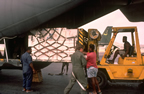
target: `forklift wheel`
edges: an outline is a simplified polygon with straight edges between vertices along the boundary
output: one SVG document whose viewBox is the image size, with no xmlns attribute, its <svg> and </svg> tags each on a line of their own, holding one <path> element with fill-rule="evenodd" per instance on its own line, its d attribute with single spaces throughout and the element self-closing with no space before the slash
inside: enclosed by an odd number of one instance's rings
<svg viewBox="0 0 144 94">
<path fill-rule="evenodd" d="M 97 76 L 97 78 L 100 88 L 104 88 L 107 84 L 108 83 L 107 78 L 105 74 L 105 73 L 100 70 L 99 69 Z"/>
</svg>

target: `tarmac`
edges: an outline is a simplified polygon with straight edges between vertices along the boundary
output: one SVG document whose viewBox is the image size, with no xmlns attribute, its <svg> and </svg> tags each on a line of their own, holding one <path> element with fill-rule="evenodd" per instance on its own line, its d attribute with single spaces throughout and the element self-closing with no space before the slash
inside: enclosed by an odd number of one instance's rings
<svg viewBox="0 0 144 94">
<path fill-rule="evenodd" d="M 62 63 L 52 63 L 52 64 L 46 67 L 41 70 L 42 71 L 43 81 L 40 83 L 32 83 L 32 89 L 35 91 L 28 94 L 63 94 L 64 89 L 67 85 L 69 81 L 69 79 L 71 75 L 72 67 L 71 63 L 69 64 L 69 68 L 68 75 L 62 74 L 64 75 L 55 75 L 58 74 L 61 72 Z M 22 89 L 22 70 L 7 70 L 5 69 L 0 71 L 0 94 L 26 94 L 26 92 L 23 92 Z M 109 85 L 106 88 L 102 89 L 101 89 L 103 94 L 144 94 L 144 85 L 139 83 L 126 83 L 122 82 L 116 83 L 110 83 L 109 81 Z M 80 88 L 78 84 L 76 83 L 73 87 L 70 93 L 68 94 L 80 94 Z"/>
</svg>

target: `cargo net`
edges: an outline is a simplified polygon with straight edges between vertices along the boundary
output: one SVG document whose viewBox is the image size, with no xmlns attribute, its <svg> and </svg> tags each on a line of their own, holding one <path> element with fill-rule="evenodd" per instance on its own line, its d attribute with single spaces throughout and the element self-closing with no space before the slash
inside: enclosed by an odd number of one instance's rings
<svg viewBox="0 0 144 94">
<path fill-rule="evenodd" d="M 31 31 L 31 35 L 29 35 L 28 42 L 28 46 L 32 47 L 32 56 L 33 60 L 39 61 L 62 62 L 70 62 L 70 58 L 71 54 L 73 54 L 75 50 L 75 48 L 74 50 L 76 44 L 77 38 L 77 29 L 73 29 L 59 28 L 44 28 L 46 29 L 38 30 L 33 30 Z"/>
</svg>

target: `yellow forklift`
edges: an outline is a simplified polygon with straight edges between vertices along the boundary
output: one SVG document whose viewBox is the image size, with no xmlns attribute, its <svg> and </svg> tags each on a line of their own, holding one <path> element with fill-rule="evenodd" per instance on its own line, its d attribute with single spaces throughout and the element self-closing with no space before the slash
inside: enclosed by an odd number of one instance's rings
<svg viewBox="0 0 144 94">
<path fill-rule="evenodd" d="M 97 78 L 99 82 L 100 87 L 103 88 L 107 85 L 108 81 L 113 82 L 121 81 L 134 82 L 134 81 L 138 82 L 142 82 L 144 79 L 144 56 L 142 56 L 140 49 L 140 47 L 138 35 L 137 27 L 112 27 L 112 33 L 113 35 L 110 41 L 102 58 L 100 62 L 97 56 L 97 60 L 98 68 L 98 73 Z M 130 33 L 131 35 L 132 40 L 131 49 L 134 49 L 130 51 L 131 55 L 128 56 L 123 59 L 120 57 L 119 56 L 117 64 L 110 64 L 109 65 L 108 60 L 112 54 L 113 53 L 114 53 L 115 48 L 118 48 L 112 43 L 114 43 L 116 36 L 118 36 L 119 33 Z M 91 29 L 89 30 L 88 31 L 88 37 L 87 41 L 88 43 L 87 45 L 92 43 L 93 44 L 97 45 L 95 46 L 97 50 L 96 51 L 96 52 L 98 56 L 98 52 L 99 42 L 101 37 L 98 37 L 99 33 L 100 34 L 97 30 Z M 98 63 L 99 61 L 99 65 Z"/>
<path fill-rule="evenodd" d="M 113 27 L 112 30 L 113 35 L 104 54 L 103 57 L 100 62 L 100 65 L 98 65 L 99 71 L 98 76 L 98 80 L 101 87 L 105 87 L 107 84 L 107 82 L 108 80 L 112 82 L 115 81 L 120 81 L 118 80 L 125 81 L 143 81 L 144 79 L 144 56 L 141 55 L 140 48 L 139 40 L 138 35 L 137 27 Z M 115 41 L 116 36 L 118 36 L 118 33 L 126 33 L 124 32 L 131 33 L 132 43 L 132 47 L 130 47 L 135 49 L 130 51 L 132 51 L 130 56 L 128 56 L 123 59 L 120 56 L 118 59 L 118 64 L 108 64 L 108 59 L 113 52 L 115 47 L 113 47 L 114 39 Z M 135 39 L 134 37 L 135 35 Z"/>
</svg>

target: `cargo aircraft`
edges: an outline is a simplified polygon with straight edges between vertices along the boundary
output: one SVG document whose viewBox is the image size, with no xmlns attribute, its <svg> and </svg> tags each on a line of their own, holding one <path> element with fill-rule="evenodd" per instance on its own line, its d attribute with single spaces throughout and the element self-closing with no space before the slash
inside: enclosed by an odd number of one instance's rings
<svg viewBox="0 0 144 94">
<path fill-rule="evenodd" d="M 20 61 L 21 55 L 26 51 L 24 50 L 28 47 L 31 47 L 32 49 L 32 56 L 34 67 L 37 69 L 35 70 L 39 70 L 51 64 L 52 63 L 62 63 L 66 62 L 69 63 L 71 62 L 70 59 L 71 54 L 73 54 L 75 50 L 76 43 L 78 40 L 78 39 L 80 32 L 81 29 L 76 29 L 58 28 L 44 28 L 46 29 L 38 30 L 31 30 L 30 33 L 26 34 L 27 35 L 13 37 L 4 39 L 1 39 L 0 50 L 1 54 L 0 55 L 0 69 L 22 69 L 22 65 Z M 111 38 L 112 27 L 110 26 L 108 26 L 105 30 L 101 36 L 101 41 L 99 41 L 99 45 L 101 46 L 108 45 L 109 42 Z M 85 42 L 87 46 L 88 32 L 86 31 L 85 30 L 86 36 L 81 35 L 83 38 L 82 42 Z M 87 50 L 87 48 L 84 49 Z"/>
<path fill-rule="evenodd" d="M 125 16 L 126 16 L 129 21 L 134 22 L 144 21 L 144 0 L 41 0 L 43 1 L 37 0 L 28 0 L 30 1 L 24 0 L 1 0 L 0 3 L 0 32 L 1 46 L 2 48 L 0 50 L 4 50 L 4 52 L 3 53 L 6 59 L 1 58 L 0 63 L 0 68 L 3 69 L 7 68 L 11 68 L 11 64 L 2 62 L 14 62 L 12 57 L 16 58 L 14 60 L 18 66 L 19 66 L 20 62 L 19 60 L 21 52 L 24 52 L 24 48 L 28 47 L 28 43 L 29 35 L 35 35 L 31 31 L 35 30 L 40 31 L 37 35 L 38 36 L 32 37 L 31 36 L 31 41 L 34 38 L 38 41 L 39 41 L 43 40 L 38 37 L 42 36 L 42 38 L 44 33 L 40 33 L 42 31 L 50 31 L 46 28 L 50 28 L 65 27 L 71 29 L 77 28 L 89 22 L 105 15 L 115 10 L 120 9 Z M 36 68 L 40 69 L 44 67 L 49 64 L 36 62 L 38 65 L 41 64 L 41 67 Z M 12 54 L 19 50 L 21 50 L 22 51 L 18 54 Z M 22 67 L 13 66 L 14 70 L 16 68 L 21 68 Z M 36 59 L 39 56 L 40 52 L 39 54 L 37 53 L 38 56 L 35 56 Z M 52 31 L 56 32 L 58 31 L 54 30 Z M 56 45 L 59 45 L 58 41 Z M 42 46 L 41 44 L 40 47 Z M 17 49 L 20 48 L 22 49 Z"/>
</svg>

